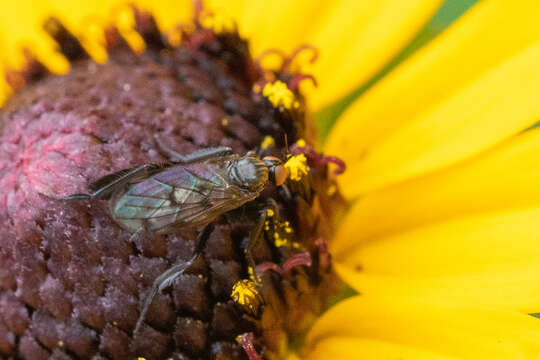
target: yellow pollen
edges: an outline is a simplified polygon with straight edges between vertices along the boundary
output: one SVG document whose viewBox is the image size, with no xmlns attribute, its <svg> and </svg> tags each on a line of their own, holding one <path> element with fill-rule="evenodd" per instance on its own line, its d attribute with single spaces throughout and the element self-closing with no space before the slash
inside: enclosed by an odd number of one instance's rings
<svg viewBox="0 0 540 360">
<path fill-rule="evenodd" d="M 214 33 L 218 34 L 229 33 L 234 32 L 236 28 L 236 24 L 232 18 L 227 16 L 220 12 L 205 16 L 201 20 L 201 25 L 208 29 L 212 29 Z"/>
<path fill-rule="evenodd" d="M 221 120 L 221 125 L 225 127 L 228 125 L 228 117 L 227 119 L 226 117 Z"/>
<path fill-rule="evenodd" d="M 275 231 L 273 235 L 274 239 L 274 243 L 276 247 L 281 247 L 290 245 L 288 239 L 284 238 L 283 238 L 276 232 Z"/>
<path fill-rule="evenodd" d="M 248 274 L 251 280 L 257 284 L 260 284 L 262 280 L 260 276 L 256 275 L 254 270 L 253 267 L 249 266 L 248 269 Z"/>
<path fill-rule="evenodd" d="M 337 186 L 333 184 L 331 185 L 327 188 L 327 195 L 329 196 L 333 196 L 337 191 Z"/>
<path fill-rule="evenodd" d="M 299 139 L 296 143 L 297 146 L 301 147 L 305 147 L 307 144 L 305 140 L 303 139 Z"/>
<path fill-rule="evenodd" d="M 64 342 L 61 340 L 60 339 L 57 343 L 59 347 L 63 347 L 64 346 Z"/>
<path fill-rule="evenodd" d="M 275 108 L 281 106 L 288 110 L 299 107 L 299 102 L 295 98 L 294 94 L 287 86 L 284 82 L 278 80 L 272 83 L 267 83 L 264 87 L 263 91 L 263 95 L 272 103 Z"/>
<path fill-rule="evenodd" d="M 245 309 L 253 314 L 257 313 L 258 308 L 262 302 L 262 299 L 257 289 L 257 285 L 254 281 L 248 280 L 240 280 L 234 285 L 232 290 L 231 297 L 234 301 Z"/>
<path fill-rule="evenodd" d="M 275 213 L 273 209 L 267 209 L 267 216 L 269 217 L 273 217 Z"/>
<path fill-rule="evenodd" d="M 297 181 L 301 180 L 303 176 L 308 174 L 307 159 L 304 154 L 295 155 L 290 157 L 284 165 L 289 172 L 289 176 L 291 180 Z"/>
<path fill-rule="evenodd" d="M 275 145 L 275 141 L 273 137 L 269 136 L 265 136 L 261 144 L 261 148 L 263 149 L 267 149 Z"/>
<path fill-rule="evenodd" d="M 279 238 L 275 240 L 274 243 L 276 247 L 280 247 L 289 246 L 289 243 L 287 239 L 285 239 Z"/>
<path fill-rule="evenodd" d="M 253 89 L 252 87 L 253 92 L 258 93 L 262 92 L 261 91 L 261 86 L 258 84 L 253 85 Z"/>
</svg>

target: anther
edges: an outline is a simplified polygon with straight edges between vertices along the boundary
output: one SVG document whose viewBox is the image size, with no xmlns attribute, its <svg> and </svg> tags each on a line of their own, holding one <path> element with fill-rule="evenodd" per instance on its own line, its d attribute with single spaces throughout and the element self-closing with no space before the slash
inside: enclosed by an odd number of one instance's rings
<svg viewBox="0 0 540 360">
<path fill-rule="evenodd" d="M 238 341 L 246 353 L 249 359 L 250 360 L 262 360 L 262 358 L 258 353 L 253 343 L 254 339 L 254 337 L 253 333 L 249 332 L 238 336 L 236 340 Z"/>
<path fill-rule="evenodd" d="M 300 181 L 304 176 L 308 174 L 309 170 L 307 165 L 307 161 L 306 157 L 303 153 L 299 153 L 290 157 L 284 165 L 285 169 L 287 169 L 289 173 L 289 179 L 296 181 Z"/>
<path fill-rule="evenodd" d="M 286 84 L 278 80 L 274 82 L 266 84 L 263 89 L 263 95 L 271 102 L 273 106 L 277 108 L 282 107 L 288 110 L 295 109 L 300 106 L 299 102 L 297 101 L 293 92 L 288 88 Z"/>
<path fill-rule="evenodd" d="M 59 44 L 62 54 L 70 61 L 74 61 L 85 58 L 88 58 L 89 56 L 77 38 L 57 19 L 53 17 L 50 17 L 44 22 L 43 27 L 46 32 Z"/>
<path fill-rule="evenodd" d="M 341 159 L 337 157 L 333 156 L 327 156 L 317 152 L 309 145 L 305 144 L 304 146 L 299 146 L 298 144 L 294 144 L 290 149 L 291 154 L 296 155 L 303 154 L 310 160 L 314 167 L 321 167 L 326 165 L 332 163 L 336 165 L 336 169 L 333 171 L 334 175 L 339 175 L 345 172 L 346 168 L 345 162 Z"/>
</svg>

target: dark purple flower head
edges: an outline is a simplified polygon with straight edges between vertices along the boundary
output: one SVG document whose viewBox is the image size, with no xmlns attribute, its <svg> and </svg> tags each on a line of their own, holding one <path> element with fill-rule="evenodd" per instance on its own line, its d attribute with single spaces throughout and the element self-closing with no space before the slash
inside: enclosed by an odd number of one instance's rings
<svg viewBox="0 0 540 360">
<path fill-rule="evenodd" d="M 310 174 L 285 190 L 271 187 L 258 199 L 217 219 L 204 250 L 204 255 L 169 287 L 155 297 L 139 335 L 132 337 L 143 301 L 155 278 L 180 260 L 188 260 L 193 254 L 198 229 L 180 229 L 165 236 L 145 233 L 134 235 L 113 222 L 107 201 L 63 202 L 50 200 L 39 193 L 57 196 L 87 192 L 89 183 L 109 173 L 147 163 L 159 163 L 168 160 L 153 138 L 157 133 L 164 144 L 182 154 L 213 146 L 229 146 L 239 155 L 257 147 L 268 134 L 276 141 L 275 155 L 285 155 L 285 134 L 290 143 L 307 136 L 302 106 L 292 110 L 275 108 L 262 94 L 251 89 L 262 80 L 244 42 L 236 33 L 213 34 L 197 24 L 193 33 L 186 34 L 180 47 L 171 47 L 157 30 L 151 15 L 136 11 L 137 27 L 148 44 L 145 54 L 132 53 L 112 27 L 107 33 L 109 60 L 104 66 L 89 60 L 76 39 L 54 19 L 45 25 L 73 66 L 65 76 L 52 76 L 32 58 L 24 71 L 10 74 L 22 87 L 1 110 L 0 170 L 0 357 L 32 359 L 127 359 L 142 355 L 150 359 L 246 358 L 245 346 L 236 340 L 238 335 L 254 333 L 252 347 L 261 354 L 278 354 L 284 340 L 291 341 L 306 328 L 309 318 L 320 312 L 332 288 L 332 274 L 326 260 L 322 266 L 315 240 L 331 236 L 330 203 L 337 200 L 326 191 L 328 184 L 325 165 L 310 169 Z M 255 263 L 275 263 L 278 270 L 296 253 L 311 259 L 286 269 L 287 277 L 277 271 L 264 271 L 258 291 L 265 302 L 258 314 L 252 316 L 230 297 L 236 283 L 254 276 L 246 261 L 242 247 L 256 226 L 260 212 L 271 197 L 277 201 L 279 212 L 267 221 L 261 244 L 254 251 Z"/>
</svg>

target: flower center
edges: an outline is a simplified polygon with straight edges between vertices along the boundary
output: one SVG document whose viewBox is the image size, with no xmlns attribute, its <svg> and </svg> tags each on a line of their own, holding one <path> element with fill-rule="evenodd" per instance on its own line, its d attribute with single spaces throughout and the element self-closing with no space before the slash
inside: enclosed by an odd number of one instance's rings
<svg viewBox="0 0 540 360">
<path fill-rule="evenodd" d="M 307 46 L 284 58 L 280 70 L 265 70 L 249 55 L 247 42 L 240 37 L 231 19 L 199 9 L 192 25 L 178 27 L 173 38 L 161 33 L 151 14 L 132 7 L 136 35 L 144 41 L 145 52 L 137 53 L 118 29 L 112 26 L 103 32 L 109 60 L 104 65 L 93 62 L 80 42 L 58 20 L 50 19 L 45 26 L 73 67 L 66 76 L 54 76 L 28 51 L 26 67 L 9 73 L 8 80 L 16 92 L 1 111 L 1 140 L 5 145 L 0 182 L 11 202 L 0 204 L 3 221 L 0 253 L 9 254 L 1 266 L 0 301 L 9 309 L 0 315 L 7 327 L 0 327 L 0 353 L 9 357 L 32 358 L 69 354 L 83 358 L 103 355 L 113 358 L 267 358 L 284 357 L 290 345 L 297 343 L 338 287 L 326 243 L 332 237 L 333 214 L 344 205 L 327 164 L 334 166 L 336 174 L 345 170 L 341 160 L 318 153 L 309 145 L 313 140 L 306 128 L 305 103 L 297 84 L 312 77 L 289 70 L 297 52 L 312 49 Z M 225 211 L 211 204 L 237 195 L 228 186 L 216 187 L 226 176 L 218 171 L 221 159 L 232 155 L 200 156 L 221 146 L 240 156 L 252 150 L 259 159 L 272 159 L 280 163 L 279 187 L 269 181 L 265 188 L 237 206 L 228 201 Z M 88 191 L 84 201 L 59 201 L 53 199 Z M 185 269 L 155 286 L 159 279 L 188 263 Z M 132 198 L 123 197 L 138 185 L 145 191 Z M 198 215 L 212 220 L 209 224 L 186 220 Z M 162 171 L 164 163 L 176 173 L 167 178 Z M 156 227 L 160 231 L 149 231 L 150 218 Z M 160 198 L 160 194 L 170 188 L 171 196 Z M 131 200 L 130 209 L 116 210 Z M 82 199 L 80 193 L 69 199 Z"/>
</svg>

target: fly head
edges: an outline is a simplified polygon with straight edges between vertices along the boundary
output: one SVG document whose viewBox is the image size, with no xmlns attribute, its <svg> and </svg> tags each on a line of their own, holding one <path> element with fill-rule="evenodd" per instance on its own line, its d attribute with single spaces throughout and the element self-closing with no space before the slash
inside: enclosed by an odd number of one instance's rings
<svg viewBox="0 0 540 360">
<path fill-rule="evenodd" d="M 262 159 L 269 171 L 269 176 L 270 180 L 277 186 L 281 186 L 285 182 L 289 175 L 288 170 L 284 167 L 283 163 L 279 158 L 272 156 L 267 156 Z"/>
</svg>

